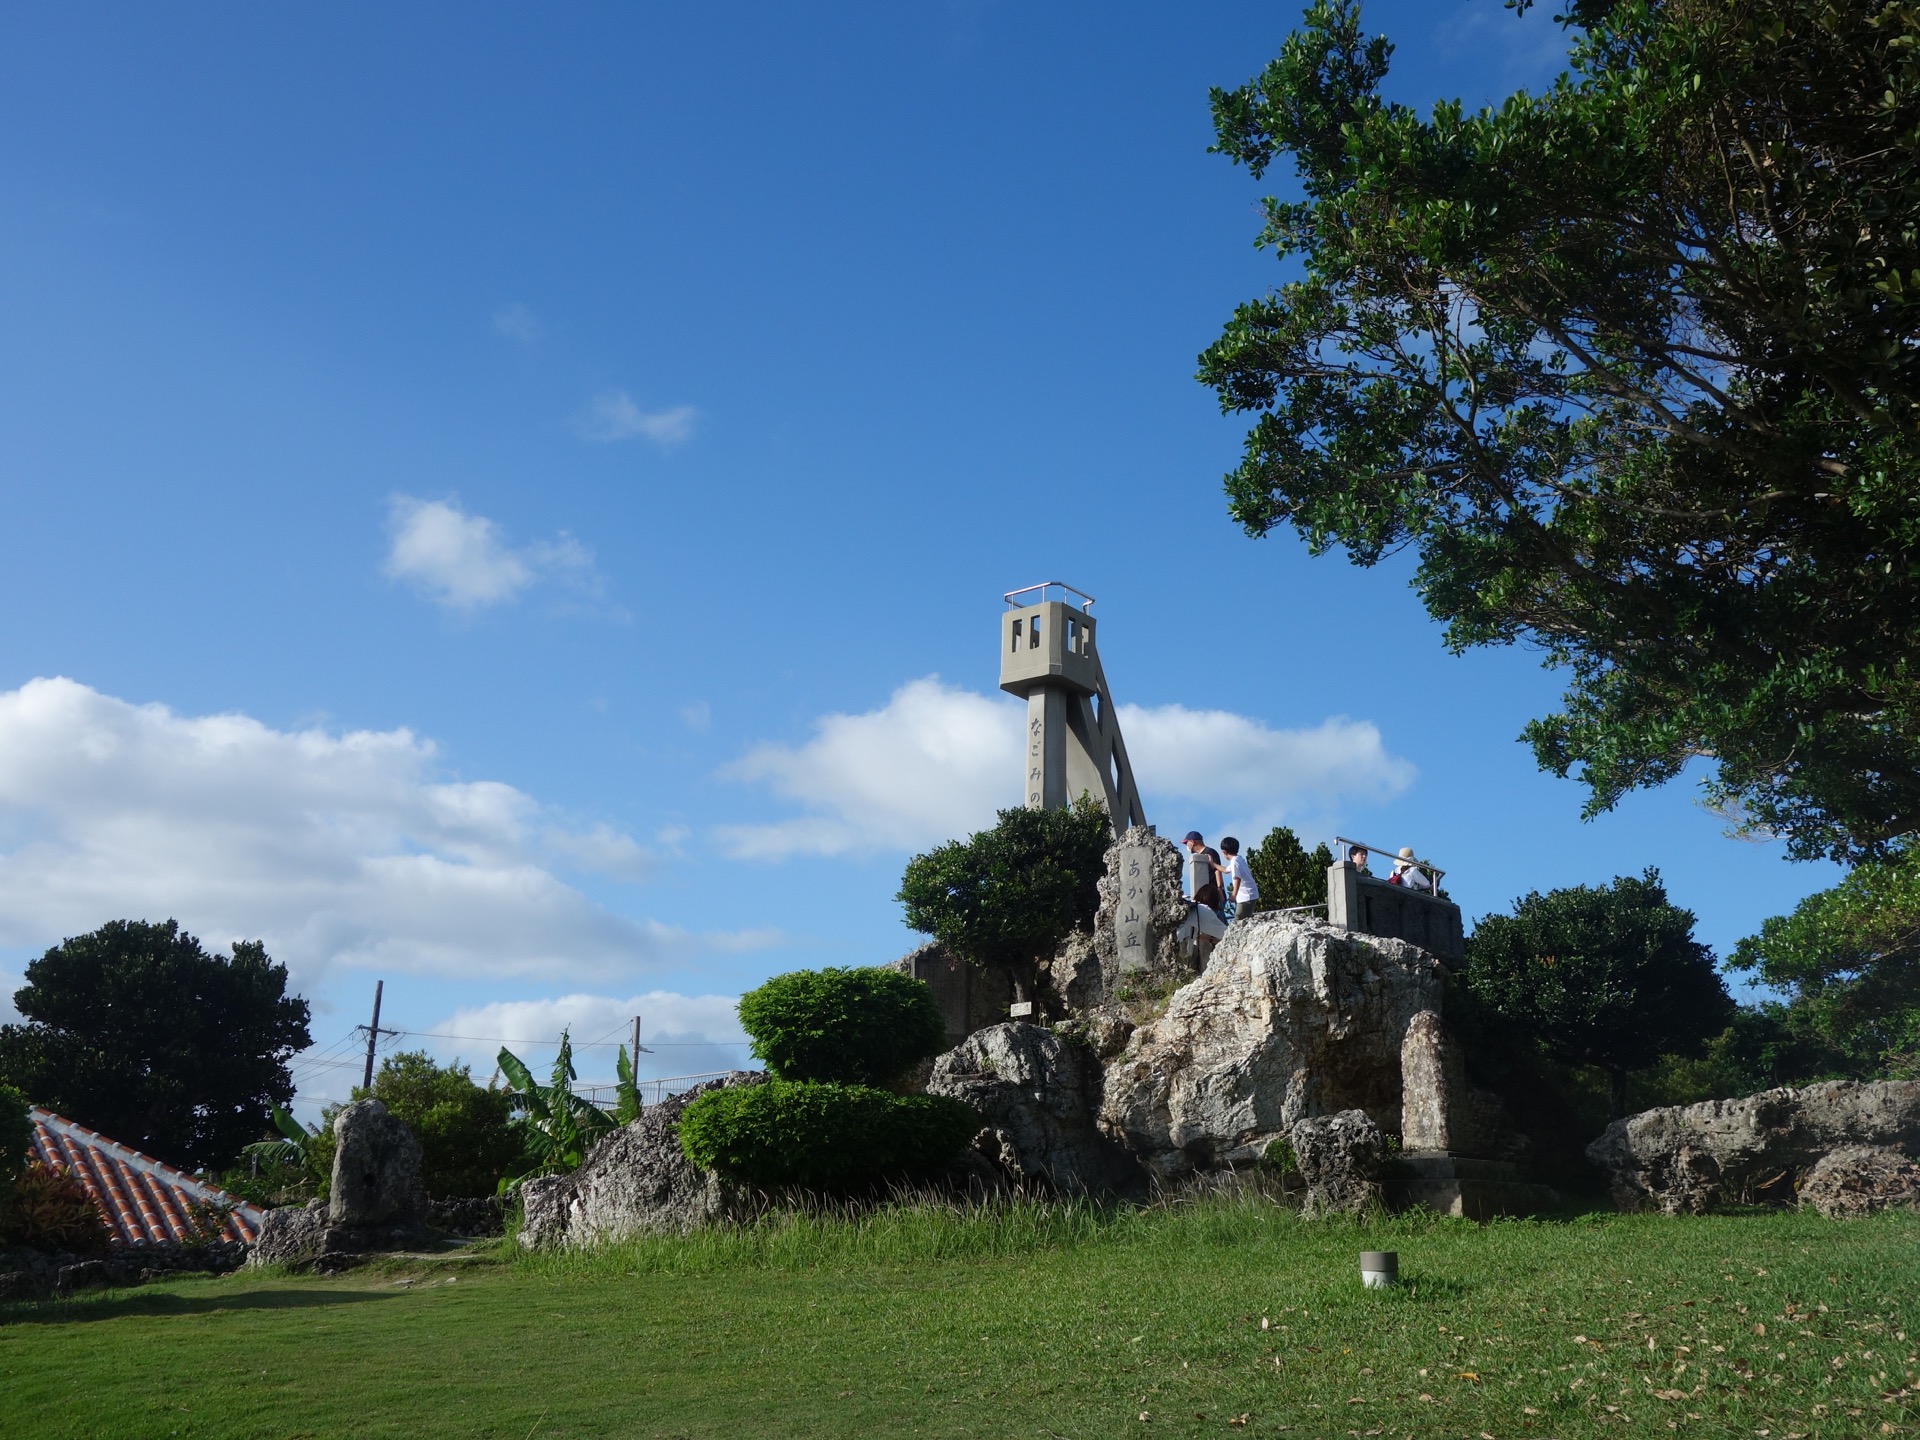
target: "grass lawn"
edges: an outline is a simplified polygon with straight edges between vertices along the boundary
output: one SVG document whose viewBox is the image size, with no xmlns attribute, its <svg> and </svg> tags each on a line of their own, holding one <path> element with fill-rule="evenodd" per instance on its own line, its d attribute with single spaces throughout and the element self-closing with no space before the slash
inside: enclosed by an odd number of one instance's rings
<svg viewBox="0 0 1920 1440">
<path fill-rule="evenodd" d="M 208 1436 L 787 1437 L 841 1436 L 1092 1437 L 1182 1435 L 1554 1437 L 1664 1433 L 1780 1439 L 1920 1434 L 1920 1216 L 1837 1223 L 1802 1214 L 1470 1224 L 1412 1216 L 1370 1225 L 1302 1221 L 1287 1212 L 1226 1200 L 1169 1213 L 1026 1206 L 965 1218 L 930 1210 L 885 1213 L 857 1222 L 810 1219 L 569 1256 L 400 1263 L 331 1280 L 251 1273 L 0 1309 L 0 1432 L 8 1436 Z M 1356 1276 L 1360 1248 L 1398 1249 L 1404 1282 L 1398 1291 L 1363 1292 Z"/>
</svg>

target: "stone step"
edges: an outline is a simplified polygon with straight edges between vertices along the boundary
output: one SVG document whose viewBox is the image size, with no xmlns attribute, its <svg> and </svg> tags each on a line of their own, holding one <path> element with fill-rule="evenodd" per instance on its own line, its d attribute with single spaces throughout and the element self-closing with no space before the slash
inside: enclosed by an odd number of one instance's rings
<svg viewBox="0 0 1920 1440">
<path fill-rule="evenodd" d="M 1394 1162 L 1407 1178 L 1428 1181 L 1451 1180 L 1476 1180 L 1496 1182 L 1515 1182 L 1521 1179 L 1517 1166 L 1513 1162 L 1460 1155 L 1442 1151 L 1404 1151 L 1390 1158 L 1390 1168 Z"/>
<path fill-rule="evenodd" d="M 1387 1199 L 1395 1210 L 1419 1206 L 1434 1212 L 1483 1221 L 1499 1216 L 1521 1216 L 1539 1214 L 1557 1207 L 1561 1199 L 1549 1186 L 1510 1180 L 1455 1179 L 1417 1179 L 1387 1183 Z"/>
</svg>

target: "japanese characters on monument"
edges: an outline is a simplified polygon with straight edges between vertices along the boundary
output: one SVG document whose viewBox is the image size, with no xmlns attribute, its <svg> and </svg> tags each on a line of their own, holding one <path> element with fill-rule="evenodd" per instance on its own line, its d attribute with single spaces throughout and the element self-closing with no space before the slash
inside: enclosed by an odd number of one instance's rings
<svg viewBox="0 0 1920 1440">
<path fill-rule="evenodd" d="M 1153 855 L 1145 845 L 1128 844 L 1121 848 L 1118 856 L 1119 888 L 1113 912 L 1116 949 L 1119 970 L 1123 974 L 1148 968 L 1154 952 L 1154 940 L 1151 924 Z"/>
</svg>

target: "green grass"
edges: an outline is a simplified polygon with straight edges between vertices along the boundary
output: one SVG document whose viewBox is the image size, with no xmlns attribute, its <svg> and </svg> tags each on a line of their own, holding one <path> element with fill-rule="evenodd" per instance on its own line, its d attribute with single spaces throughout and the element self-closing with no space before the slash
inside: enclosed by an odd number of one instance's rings
<svg viewBox="0 0 1920 1440">
<path fill-rule="evenodd" d="M 1476 1226 L 1413 1216 L 1369 1225 L 1304 1221 L 1270 1206 L 1222 1200 L 1168 1212 L 1015 1205 L 965 1217 L 930 1206 L 844 1218 L 813 1216 L 573 1255 L 393 1263 L 333 1280 L 257 1274 L 179 1282 L 0 1311 L 0 1432 L 10 1436 L 805 1437 L 819 1436 L 1092 1437 L 1175 1435 L 1562 1437 L 1618 1434 L 1844 1438 L 1920 1431 L 1920 1216 L 1834 1224 L 1809 1214 L 1761 1214 L 1690 1220 L 1624 1216 Z M 1357 1251 L 1398 1249 L 1404 1286 L 1389 1293 L 1359 1289 Z"/>
</svg>

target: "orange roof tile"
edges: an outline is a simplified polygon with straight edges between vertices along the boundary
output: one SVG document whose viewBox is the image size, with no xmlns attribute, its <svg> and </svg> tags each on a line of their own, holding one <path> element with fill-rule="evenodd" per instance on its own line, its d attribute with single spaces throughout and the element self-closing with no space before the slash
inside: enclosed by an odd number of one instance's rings
<svg viewBox="0 0 1920 1440">
<path fill-rule="evenodd" d="M 48 1111 L 34 1106 L 30 1112 L 34 1127 L 30 1158 L 67 1167 L 94 1198 L 114 1235 L 114 1244 L 128 1246 L 191 1241 L 195 1233 L 188 1208 L 198 1201 L 232 1208 L 221 1238 L 251 1243 L 260 1232 L 263 1212 L 194 1177 Z"/>
</svg>

